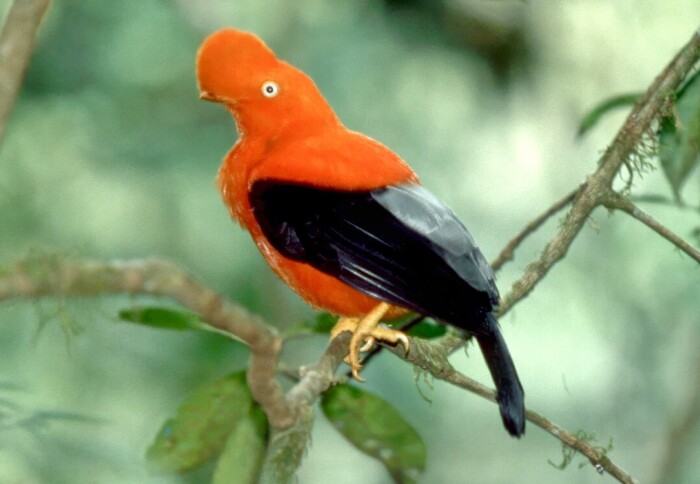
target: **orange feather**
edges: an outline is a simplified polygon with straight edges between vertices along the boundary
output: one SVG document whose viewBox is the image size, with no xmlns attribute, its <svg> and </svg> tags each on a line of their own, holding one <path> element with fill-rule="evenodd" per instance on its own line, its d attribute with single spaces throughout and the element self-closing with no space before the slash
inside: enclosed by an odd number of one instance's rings
<svg viewBox="0 0 700 484">
<path fill-rule="evenodd" d="M 260 180 L 275 180 L 341 190 L 369 190 L 403 182 L 418 182 L 418 177 L 403 160 L 379 142 L 344 127 L 311 79 L 301 71 L 281 60 L 258 38 L 252 34 L 232 29 L 224 29 L 209 36 L 200 49 L 197 60 L 198 79 L 202 98 L 224 103 L 234 116 L 239 133 L 239 140 L 223 161 L 217 179 L 223 198 L 231 213 L 251 235 L 266 260 L 278 276 L 313 306 L 343 316 L 362 316 L 377 305 L 379 301 L 304 263 L 291 260 L 276 251 L 265 237 L 253 214 L 248 196 L 253 183 Z M 275 82 L 280 93 L 272 99 L 266 96 L 262 88 L 269 81 Z M 399 314 L 401 310 L 393 310 L 393 315 Z"/>
</svg>

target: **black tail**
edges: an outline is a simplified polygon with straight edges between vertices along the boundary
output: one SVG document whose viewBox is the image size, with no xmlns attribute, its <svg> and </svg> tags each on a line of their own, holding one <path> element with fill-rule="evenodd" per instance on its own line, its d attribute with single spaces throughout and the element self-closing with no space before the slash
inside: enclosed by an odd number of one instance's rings
<svg viewBox="0 0 700 484">
<path fill-rule="evenodd" d="M 504 426 L 510 434 L 516 437 L 523 435 L 525 427 L 524 393 L 513 362 L 500 330 L 498 322 L 490 312 L 487 316 L 488 332 L 480 334 L 476 337 L 497 389 L 497 397 Z"/>
</svg>

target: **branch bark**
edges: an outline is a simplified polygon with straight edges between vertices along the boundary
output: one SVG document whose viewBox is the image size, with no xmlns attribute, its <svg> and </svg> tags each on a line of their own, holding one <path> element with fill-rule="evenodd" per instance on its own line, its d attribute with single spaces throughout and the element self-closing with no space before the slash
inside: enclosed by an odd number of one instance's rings
<svg viewBox="0 0 700 484">
<path fill-rule="evenodd" d="M 335 373 L 346 355 L 351 336 L 349 332 L 343 332 L 335 338 L 330 341 L 327 349 L 316 364 L 306 367 L 301 367 L 299 373 L 300 379 L 287 393 L 287 400 L 293 408 L 312 405 L 318 397 L 336 381 Z"/>
<path fill-rule="evenodd" d="M 0 34 L 0 146 L 1 146 L 7 122 L 21 87 L 25 72 L 32 54 L 37 30 L 44 15 L 50 4 L 50 0 L 15 0 L 11 6 Z"/>
<path fill-rule="evenodd" d="M 626 213 L 642 223 L 670 242 L 697 262 L 700 263 L 700 252 L 684 239 L 666 227 L 634 204 L 630 199 L 615 192 L 609 191 L 608 196 L 603 199 L 603 203 L 607 208 L 620 210 Z"/>
<path fill-rule="evenodd" d="M 285 429 L 273 429 L 270 438 L 265 459 L 263 463 L 261 476 L 259 480 L 260 484 L 282 484 L 295 482 L 296 471 L 300 466 L 309 444 L 313 423 L 313 412 L 311 406 L 305 405 L 299 409 L 298 416 L 293 425 Z"/>
<path fill-rule="evenodd" d="M 700 57 L 700 30 L 698 30 L 656 79 L 629 115 L 610 146 L 599 161 L 597 170 L 588 177 L 578 192 L 568 213 L 558 232 L 545 247 L 538 260 L 529 264 L 525 272 L 512 286 L 511 290 L 503 297 L 498 314 L 504 315 L 516 304 L 528 295 L 556 263 L 563 258 L 587 219 L 595 208 L 605 204 L 619 170 L 638 154 L 637 149 L 643 141 L 643 137 L 650 132 L 653 122 L 663 115 L 673 100 L 676 90 L 698 61 Z"/>
<path fill-rule="evenodd" d="M 574 200 L 579 192 L 580 188 L 577 188 L 569 193 L 524 227 L 514 238 L 510 240 L 502 250 L 497 258 L 491 264 L 494 271 L 498 271 L 506 262 L 513 260 L 515 251 L 526 238 L 540 228 L 546 221 L 568 205 Z"/>
<path fill-rule="evenodd" d="M 293 413 L 276 378 L 277 366 L 282 343 L 277 331 L 244 308 L 227 300 L 189 274 L 170 263 L 158 260 L 101 262 L 92 260 L 74 260 L 57 258 L 27 259 L 16 264 L 8 274 L 0 276 L 0 301 L 15 298 L 37 298 L 45 296 L 85 296 L 114 293 L 145 294 L 168 297 L 202 316 L 212 327 L 238 338 L 251 347 L 251 359 L 248 374 L 248 382 L 255 400 L 262 405 L 272 426 L 281 428 L 290 426 L 294 421 Z"/>
<path fill-rule="evenodd" d="M 411 352 L 404 358 L 437 378 L 496 403 L 496 391 L 466 376 L 454 368 L 448 360 L 446 350 L 459 345 L 458 336 L 450 335 L 438 345 L 432 344 L 426 340 L 416 339 L 411 339 Z M 602 451 L 584 440 L 577 437 L 542 415 L 530 409 L 526 409 L 526 419 L 546 431 L 566 445 L 585 456 L 598 472 L 606 472 L 619 481 L 626 484 L 638 484 L 638 481 L 621 468 Z M 404 357 L 402 349 L 389 347 L 391 351 L 400 357 Z"/>
</svg>

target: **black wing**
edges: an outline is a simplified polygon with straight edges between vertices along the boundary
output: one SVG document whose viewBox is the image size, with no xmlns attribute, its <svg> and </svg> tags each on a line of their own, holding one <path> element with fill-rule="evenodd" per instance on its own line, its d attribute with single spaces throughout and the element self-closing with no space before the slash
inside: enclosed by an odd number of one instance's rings
<svg viewBox="0 0 700 484">
<path fill-rule="evenodd" d="M 450 209 L 419 185 L 407 184 L 366 192 L 344 192 L 267 181 L 254 184 L 250 197 L 255 216 L 264 233 L 276 249 L 287 257 L 305 262 L 361 291 L 377 298 L 436 318 L 467 330 L 475 335 L 497 388 L 497 397 L 504 426 L 514 436 L 522 436 L 525 426 L 524 394 L 514 365 L 496 320 L 491 312 L 499 299 L 492 271 L 469 233 Z"/>
<path fill-rule="evenodd" d="M 305 262 L 363 292 L 377 298 L 436 318 L 476 333 L 485 322 L 485 316 L 499 301 L 493 273 L 470 234 L 450 209 L 419 184 L 404 184 L 366 192 L 342 192 L 270 181 L 255 182 L 250 198 L 256 219 L 276 250 L 289 258 Z"/>
</svg>

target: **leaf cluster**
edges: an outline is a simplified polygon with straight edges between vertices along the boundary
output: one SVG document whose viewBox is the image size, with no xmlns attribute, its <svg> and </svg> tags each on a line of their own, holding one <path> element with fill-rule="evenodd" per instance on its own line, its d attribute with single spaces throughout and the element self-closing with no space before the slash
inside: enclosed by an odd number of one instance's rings
<svg viewBox="0 0 700 484">
<path fill-rule="evenodd" d="M 247 384 L 245 370 L 207 383 L 196 389 L 182 401 L 175 414 L 163 424 L 146 454 L 147 459 L 153 469 L 160 472 L 181 474 L 190 472 L 214 461 L 213 483 L 255 483 L 261 475 L 270 438 L 267 420 L 260 406 L 254 402 Z M 384 465 L 395 482 L 413 483 L 424 470 L 427 452 L 422 438 L 392 404 L 371 393 L 347 384 L 332 386 L 322 395 L 321 406 L 323 413 L 338 431 L 356 448 L 379 461 Z M 120 311 L 119 316 L 122 320 L 159 329 L 182 330 L 207 330 L 207 326 L 198 315 L 178 309 L 162 307 L 137 307 Z M 290 334 L 327 333 L 335 322 L 335 318 L 322 312 L 315 319 L 298 324 Z M 435 337 L 444 334 L 444 327 L 432 321 L 421 321 L 410 329 L 415 333 L 428 337 Z"/>
</svg>

